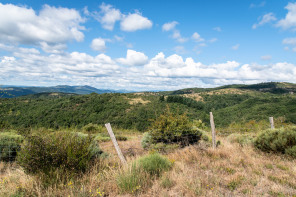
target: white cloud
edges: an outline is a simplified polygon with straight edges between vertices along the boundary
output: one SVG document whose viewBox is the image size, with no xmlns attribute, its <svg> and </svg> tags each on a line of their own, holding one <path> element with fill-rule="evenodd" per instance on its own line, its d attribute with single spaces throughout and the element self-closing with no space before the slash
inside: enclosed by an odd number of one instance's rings
<svg viewBox="0 0 296 197">
<path fill-rule="evenodd" d="M 121 42 L 124 40 L 124 37 L 122 37 L 115 35 L 114 38 L 116 41 Z"/>
<path fill-rule="evenodd" d="M 179 54 L 185 54 L 186 52 L 186 48 L 185 50 L 184 46 L 176 46 L 175 48 L 174 46 L 174 51 Z"/>
<path fill-rule="evenodd" d="M 119 58 L 117 61 L 122 64 L 124 65 L 135 66 L 139 66 L 143 65 L 148 62 L 148 57 L 143 53 L 132 50 L 128 49 L 130 50 L 127 50 L 127 53 L 126 58 Z"/>
<path fill-rule="evenodd" d="M 218 41 L 218 39 L 217 38 L 213 38 L 211 39 L 207 42 L 213 43 Z"/>
<path fill-rule="evenodd" d="M 296 52 L 296 47 L 295 47 L 291 50 L 294 52 Z"/>
<path fill-rule="evenodd" d="M 100 7 L 101 10 L 100 13 L 96 14 L 95 17 L 102 25 L 103 28 L 112 31 L 114 28 L 115 22 L 121 20 L 122 16 L 122 15 L 119 9 L 112 8 L 114 7 L 113 6 L 108 4 L 102 3 Z"/>
<path fill-rule="evenodd" d="M 191 38 L 197 42 L 202 42 L 205 40 L 196 32 L 194 32 Z"/>
<path fill-rule="evenodd" d="M 84 27 L 80 25 L 85 21 L 80 15 L 78 11 L 74 9 L 52 7 L 48 5 L 44 5 L 40 11 L 38 16 L 32 8 L 23 7 L 10 4 L 0 4 L 0 41 L 8 43 L 23 44 L 27 44 L 38 45 L 42 42 L 50 44 L 59 44 L 64 43 L 70 40 L 82 41 L 84 39 L 84 35 L 81 30 L 84 30 Z"/>
<path fill-rule="evenodd" d="M 240 45 L 241 44 L 237 44 L 231 47 L 233 51 L 234 50 L 238 50 Z"/>
<path fill-rule="evenodd" d="M 283 44 L 292 45 L 296 45 L 296 37 L 292 37 L 294 38 L 285 38 L 282 42 Z"/>
<path fill-rule="evenodd" d="M 93 50 L 103 52 L 106 50 L 105 40 L 101 38 L 96 38 L 92 40 L 91 47 Z"/>
<path fill-rule="evenodd" d="M 121 30 L 124 31 L 131 32 L 144 29 L 149 29 L 152 27 L 153 23 L 148 18 L 144 17 L 143 17 L 141 13 L 134 13 L 123 17 L 123 18 L 120 24 Z"/>
<path fill-rule="evenodd" d="M 179 23 L 177 21 L 173 21 L 171 22 L 166 23 L 162 26 L 162 30 L 165 31 L 170 31 L 176 28 L 174 27 Z"/>
<path fill-rule="evenodd" d="M 212 29 L 218 32 L 221 32 L 222 31 L 221 27 L 215 27 Z"/>
<path fill-rule="evenodd" d="M 273 13 L 269 13 L 264 15 L 260 18 L 260 21 L 252 26 L 253 29 L 256 29 L 258 27 L 271 22 L 277 20 L 277 19 Z"/>
<path fill-rule="evenodd" d="M 294 31 L 296 31 L 296 1 L 295 3 L 291 3 L 291 2 L 284 8 L 288 10 L 288 13 L 287 13 L 285 18 L 280 20 L 276 25 L 278 27 L 280 27 L 286 30 L 287 29 L 293 28 Z"/>
<path fill-rule="evenodd" d="M 172 38 L 176 40 L 178 41 L 176 42 L 183 43 L 185 42 L 188 41 L 188 38 L 182 37 L 179 31 L 178 30 L 174 30 L 173 35 L 172 33 Z"/>
<path fill-rule="evenodd" d="M 255 3 L 250 4 L 250 8 L 257 8 L 264 7 L 266 3 L 264 0 L 263 2 L 262 2 L 258 4 L 253 4 Z"/>
<path fill-rule="evenodd" d="M 260 57 L 262 58 L 260 59 L 265 60 L 271 60 L 272 58 L 272 56 L 270 55 L 265 55 Z"/>
<path fill-rule="evenodd" d="M 206 64 L 196 61 L 192 58 L 185 58 L 176 54 L 167 57 L 161 52 L 150 59 L 143 53 L 128 49 L 126 57 L 115 60 L 104 54 L 100 54 L 96 56 L 92 56 L 88 54 L 79 52 L 50 54 L 43 54 L 34 48 L 19 48 L 12 45 L 6 45 L 0 44 L 0 48 L 12 54 L 0 57 L 0 68 L 1 72 L 0 79 L 0 84 L 14 84 L 18 81 L 26 85 L 43 84 L 47 86 L 52 85 L 64 84 L 73 85 L 91 85 L 98 88 L 145 90 L 169 90 L 193 87 L 211 87 L 219 85 L 238 83 L 255 83 L 267 81 L 281 81 L 296 82 L 296 65 L 286 62 L 271 63 L 267 65 L 263 64 L 241 64 L 236 61 L 228 61 L 211 64 Z"/>
<path fill-rule="evenodd" d="M 47 53 L 62 53 L 67 47 L 67 45 L 65 44 L 49 44 L 45 42 L 40 42 L 40 46 L 43 51 Z"/>
</svg>

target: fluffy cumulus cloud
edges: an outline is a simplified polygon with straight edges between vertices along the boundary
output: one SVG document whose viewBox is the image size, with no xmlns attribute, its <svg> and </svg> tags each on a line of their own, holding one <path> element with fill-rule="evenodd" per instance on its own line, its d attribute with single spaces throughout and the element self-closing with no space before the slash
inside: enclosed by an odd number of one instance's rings
<svg viewBox="0 0 296 197">
<path fill-rule="evenodd" d="M 288 12 L 285 17 L 284 19 L 279 20 L 277 24 L 275 25 L 282 28 L 286 30 L 287 29 L 293 29 L 291 30 L 296 31 L 296 2 L 294 3 L 288 3 L 288 5 L 284 8 L 288 10 Z"/>
<path fill-rule="evenodd" d="M 92 40 L 91 44 L 91 48 L 96 51 L 99 51 L 104 52 L 106 49 L 105 40 L 101 38 L 96 38 Z"/>
<path fill-rule="evenodd" d="M 112 5 L 108 5 L 104 3 L 102 3 L 100 7 L 101 11 L 97 14 L 95 14 L 95 18 L 101 23 L 103 28 L 109 30 L 113 30 L 114 26 L 116 22 L 117 21 L 121 20 L 122 16 L 120 10 L 113 8 L 113 6 Z"/>
<path fill-rule="evenodd" d="M 171 31 L 173 32 L 171 36 L 174 39 L 178 42 L 181 43 L 187 42 L 188 40 L 188 38 L 183 37 L 178 29 L 176 29 L 176 25 L 179 24 L 178 22 L 174 21 L 166 23 L 162 26 L 162 30 L 165 31 Z"/>
<path fill-rule="evenodd" d="M 197 42 L 203 42 L 204 40 L 200 35 L 200 33 L 199 35 L 196 31 L 194 34 L 193 32 L 192 39 L 195 40 Z"/>
<path fill-rule="evenodd" d="M 296 37 L 291 37 L 293 38 L 286 38 L 283 40 L 283 44 L 290 45 L 296 45 Z"/>
<path fill-rule="evenodd" d="M 166 23 L 162 26 L 162 30 L 165 31 L 170 31 L 176 28 L 174 27 L 179 23 L 177 21 L 173 21 L 171 22 Z"/>
<path fill-rule="evenodd" d="M 268 13 L 259 18 L 259 22 L 253 25 L 252 28 L 255 29 L 258 27 L 271 22 L 274 21 L 278 20 L 277 19 L 273 13 Z"/>
<path fill-rule="evenodd" d="M 148 18 L 144 17 L 143 17 L 141 13 L 134 13 L 123 17 L 123 18 L 120 24 L 121 30 L 124 31 L 131 32 L 144 29 L 149 29 L 152 27 L 153 23 Z"/>
<path fill-rule="evenodd" d="M 82 31 L 84 27 L 80 25 L 85 21 L 80 15 L 78 11 L 74 9 L 62 8 L 60 7 L 58 8 L 47 5 L 42 6 L 43 7 L 38 14 L 31 8 L 23 7 L 10 4 L 0 4 L 0 41 L 6 43 L 24 44 L 41 45 L 45 48 L 49 50 L 50 45 L 56 50 L 63 48 L 60 44 L 66 42 L 70 40 L 82 41 L 84 39 L 84 35 Z"/>
<path fill-rule="evenodd" d="M 117 61 L 121 64 L 131 66 L 139 66 L 143 65 L 148 61 L 148 57 L 143 53 L 132 50 L 129 49 L 128 51 L 127 49 L 127 53 L 126 58 L 119 58 Z"/>
<path fill-rule="evenodd" d="M 14 83 L 17 81 L 26 81 L 27 84 L 36 85 L 55 85 L 59 84 L 80 85 L 82 84 L 91 85 L 98 88 L 144 90 L 170 90 L 189 87 L 211 87 L 221 85 L 236 83 L 255 83 L 265 81 L 283 81 L 296 82 L 296 65 L 286 62 L 281 62 L 267 65 L 253 64 L 242 64 L 236 61 L 228 61 L 220 63 L 206 64 L 196 61 L 192 58 L 184 58 L 180 55 L 174 54 L 167 57 L 161 52 L 150 59 L 143 53 L 132 50 L 127 50 L 127 54 L 125 58 L 114 59 L 104 54 L 93 56 L 86 53 L 76 52 L 68 53 L 42 54 L 37 48 L 23 48 L 10 45 L 0 44 L 0 49 L 6 51 L 11 54 L 0 57 L 0 83 Z"/>
<path fill-rule="evenodd" d="M 100 7 L 100 11 L 99 12 L 93 11 L 95 12 L 89 12 L 87 8 L 84 8 L 84 13 L 93 17 L 98 21 L 100 22 L 103 28 L 111 31 L 113 30 L 116 23 L 116 22 L 120 22 L 120 30 L 128 32 L 132 32 L 145 29 L 149 29 L 153 26 L 153 22 L 146 17 L 142 16 L 142 14 L 138 12 L 130 13 L 127 15 L 123 14 L 120 10 L 109 4 L 102 3 Z"/>
</svg>

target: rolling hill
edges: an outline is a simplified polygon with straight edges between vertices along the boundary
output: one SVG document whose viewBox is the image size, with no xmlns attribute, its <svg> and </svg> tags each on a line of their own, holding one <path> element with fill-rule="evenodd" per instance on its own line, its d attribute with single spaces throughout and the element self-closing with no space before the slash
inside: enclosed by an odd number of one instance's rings
<svg viewBox="0 0 296 197">
<path fill-rule="evenodd" d="M 58 85 L 60 86 L 46 87 L 25 87 L 5 86 L 0 86 L 0 98 L 10 98 L 27 95 L 40 93 L 49 92 L 59 92 L 66 93 L 83 94 L 98 93 L 98 94 L 115 92 L 117 91 L 99 89 L 89 86 L 76 86 Z"/>
<path fill-rule="evenodd" d="M 291 93 L 294 92 L 295 84 L 267 83 L 268 84 L 242 85 L 236 85 L 207 89 L 200 89 L 194 88 L 168 92 L 117 93 L 99 94 L 95 93 L 84 95 L 80 95 L 69 93 L 44 93 L 34 94 L 13 98 L 4 98 L 0 99 L 0 128 L 28 128 L 35 127 L 56 128 L 82 127 L 90 123 L 103 124 L 109 122 L 118 128 L 131 129 L 136 129 L 140 131 L 144 131 L 148 129 L 152 121 L 164 111 L 168 108 L 175 113 L 187 113 L 191 120 L 201 120 L 208 124 L 210 111 L 214 112 L 216 127 L 226 127 L 234 123 L 247 123 L 251 121 L 255 121 L 268 120 L 269 115 L 277 118 L 286 123 L 296 123 L 296 95 Z"/>
</svg>

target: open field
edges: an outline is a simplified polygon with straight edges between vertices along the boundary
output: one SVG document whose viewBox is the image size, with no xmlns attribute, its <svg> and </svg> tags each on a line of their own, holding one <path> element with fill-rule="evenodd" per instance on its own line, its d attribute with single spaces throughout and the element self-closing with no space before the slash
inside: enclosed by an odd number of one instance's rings
<svg viewBox="0 0 296 197">
<path fill-rule="evenodd" d="M 286 156 L 264 153 L 254 149 L 251 145 L 242 145 L 233 141 L 228 137 L 219 137 L 218 139 L 222 142 L 216 151 L 210 148 L 208 143 L 203 141 L 196 145 L 170 151 L 164 154 L 173 164 L 172 169 L 166 172 L 159 177 L 154 179 L 151 183 L 144 184 L 134 191 L 126 192 L 122 192 L 117 184 L 118 175 L 128 168 L 121 165 L 113 147 L 112 142 L 105 142 L 100 144 L 102 149 L 110 154 L 110 157 L 100 161 L 87 173 L 81 177 L 69 180 L 65 183 L 58 181 L 55 184 L 45 188 L 37 176 L 29 175 L 25 174 L 21 168 L 15 164 L 10 165 L 1 163 L 0 188 L 0 195 L 3 196 L 165 196 L 276 196 L 296 196 L 296 168 L 295 164 L 296 160 Z M 138 157 L 152 153 L 143 149 L 140 144 L 141 134 L 134 134 L 129 136 L 129 141 L 118 142 L 121 148 L 123 153 L 126 157 L 129 165 Z"/>
</svg>

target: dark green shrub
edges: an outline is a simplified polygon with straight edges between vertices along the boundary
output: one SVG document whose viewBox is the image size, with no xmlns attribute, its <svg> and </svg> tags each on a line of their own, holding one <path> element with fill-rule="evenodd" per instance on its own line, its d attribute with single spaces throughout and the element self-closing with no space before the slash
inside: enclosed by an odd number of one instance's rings
<svg viewBox="0 0 296 197">
<path fill-rule="evenodd" d="M 181 145 L 181 146 L 185 146 L 191 144 L 197 143 L 201 138 L 202 134 L 200 130 L 196 129 L 194 129 L 192 124 L 189 120 L 186 114 L 178 115 L 173 115 L 168 109 L 164 114 L 160 115 L 154 122 L 149 132 L 151 136 L 151 140 L 153 144 L 160 143 L 166 143 L 164 144 L 177 143 Z"/>
<path fill-rule="evenodd" d="M 296 145 L 292 147 L 285 150 L 285 153 L 291 156 L 296 158 Z"/>
<path fill-rule="evenodd" d="M 89 134 L 97 133 L 102 132 L 103 128 L 102 126 L 96 124 L 90 123 L 86 125 L 82 128 L 83 131 Z"/>
<path fill-rule="evenodd" d="M 116 135 L 116 140 L 119 141 L 127 141 L 128 138 L 124 136 L 118 135 L 117 137 Z"/>
<path fill-rule="evenodd" d="M 254 143 L 255 147 L 256 147 L 261 150 L 267 152 L 278 152 L 283 154 L 285 153 L 289 154 L 293 156 L 295 153 L 296 139 L 296 127 L 289 127 L 285 128 L 275 129 L 270 129 L 262 132 L 256 139 Z"/>
<path fill-rule="evenodd" d="M 92 161 L 100 156 L 102 152 L 99 147 L 97 142 L 92 139 L 88 135 L 71 132 L 57 132 L 50 134 L 46 134 L 42 136 L 38 135 L 39 136 L 35 135 L 27 137 L 23 146 L 17 157 L 18 162 L 27 172 L 36 173 L 40 172 L 46 174 L 53 171 L 57 169 L 61 170 L 70 171 L 74 173 L 85 172 L 92 163 Z"/>
<path fill-rule="evenodd" d="M 20 149 L 21 148 L 21 144 L 23 141 L 23 136 L 17 134 L 13 132 L 2 132 L 4 133 L 0 133 L 0 161 L 14 161 L 17 155 L 17 153 Z"/>
</svg>

